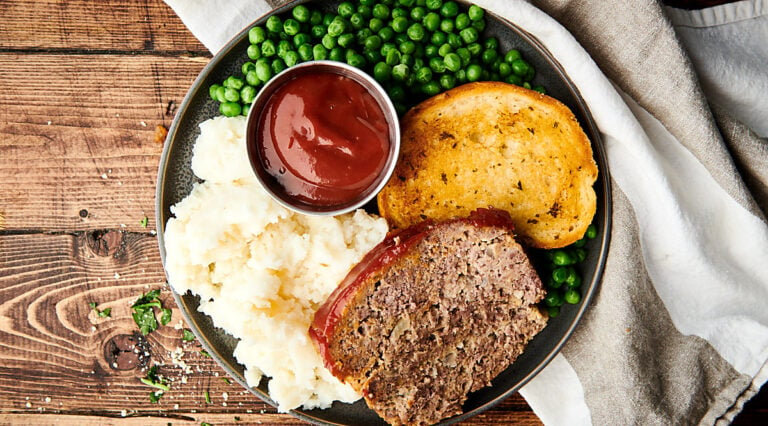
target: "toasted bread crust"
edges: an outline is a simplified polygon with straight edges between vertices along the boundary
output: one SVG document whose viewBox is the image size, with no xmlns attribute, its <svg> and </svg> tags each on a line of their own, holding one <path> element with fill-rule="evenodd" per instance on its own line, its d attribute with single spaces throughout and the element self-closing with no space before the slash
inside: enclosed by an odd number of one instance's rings
<svg viewBox="0 0 768 426">
<path fill-rule="evenodd" d="M 463 85 L 427 100 L 410 110 L 402 120 L 401 155 L 392 179 L 378 196 L 378 206 L 381 214 L 394 227 L 403 228 L 428 218 L 439 220 L 466 215 L 476 208 L 493 207 L 508 211 L 511 215 L 518 235 L 528 245 L 540 248 L 557 248 L 573 243 L 583 236 L 596 211 L 596 197 L 593 186 L 598 174 L 589 139 L 568 107 L 551 97 L 513 85 L 499 82 L 478 82 Z"/>
</svg>

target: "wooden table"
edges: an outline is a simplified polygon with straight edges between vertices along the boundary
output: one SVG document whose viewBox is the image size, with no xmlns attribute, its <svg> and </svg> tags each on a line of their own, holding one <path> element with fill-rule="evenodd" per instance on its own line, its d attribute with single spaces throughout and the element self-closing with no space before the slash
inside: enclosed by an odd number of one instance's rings
<svg viewBox="0 0 768 426">
<path fill-rule="evenodd" d="M 162 141 L 155 132 L 170 126 L 177 108 L 196 76 L 212 57 L 162 1 L 17 0 L 0 2 L 0 214 L 0 305 L 0 424 L 201 424 L 302 424 L 299 420 L 275 410 L 229 379 L 213 360 L 203 355 L 199 343 L 182 340 L 185 325 L 167 286 L 158 251 L 154 207 L 155 186 Z M 131 301 L 151 289 L 160 289 L 163 304 L 174 309 L 172 322 L 145 337 L 140 334 L 131 316 Z M 536 416 L 518 394 L 473 420 L 467 424 L 540 424 Z M 171 389 L 155 404 L 148 399 L 152 388 L 139 381 L 154 364 L 170 381 Z M 765 391 L 749 404 L 736 423 L 765 422 L 768 417 L 768 399 Z M 99 316 L 97 312 L 110 308 L 110 316 Z"/>
</svg>

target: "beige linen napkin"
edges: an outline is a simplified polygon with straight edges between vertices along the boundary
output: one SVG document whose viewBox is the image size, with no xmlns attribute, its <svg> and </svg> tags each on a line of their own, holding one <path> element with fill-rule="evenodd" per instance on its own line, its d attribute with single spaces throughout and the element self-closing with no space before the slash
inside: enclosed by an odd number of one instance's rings
<svg viewBox="0 0 768 426">
<path fill-rule="evenodd" d="M 613 194 L 613 226 L 610 249 L 603 280 L 587 314 L 563 350 L 543 371 L 520 391 L 546 424 L 709 424 L 730 420 L 768 378 L 768 309 L 763 308 L 768 298 L 768 253 L 766 143 L 720 108 L 714 118 L 697 76 L 662 6 L 654 0 L 619 1 L 611 0 L 477 0 L 479 4 L 530 31 L 560 61 L 590 107 L 606 147 Z M 239 28 L 210 28 L 201 17 L 231 12 L 217 8 L 214 1 L 165 0 L 214 54 Z M 250 0 L 253 10 L 242 7 L 235 11 L 240 21 L 258 18 L 264 10 L 285 2 Z"/>
</svg>

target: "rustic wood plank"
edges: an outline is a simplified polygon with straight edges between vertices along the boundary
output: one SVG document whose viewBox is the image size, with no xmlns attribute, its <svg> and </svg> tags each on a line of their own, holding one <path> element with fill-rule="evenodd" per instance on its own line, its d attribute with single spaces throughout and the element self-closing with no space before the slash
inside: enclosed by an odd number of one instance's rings
<svg viewBox="0 0 768 426">
<path fill-rule="evenodd" d="M 47 51 L 64 50 L 69 51 L 88 50 L 143 52 L 192 52 L 203 55 L 209 54 L 204 46 L 188 31 L 175 13 L 161 0 L 122 1 L 118 0 L 99 1 L 79 0 L 15 0 L 0 2 L 0 14 L 3 18 L 3 23 L 0 27 L 0 50 L 32 50 Z"/>
<path fill-rule="evenodd" d="M 163 144 L 155 142 L 155 126 L 169 127 L 177 107 L 208 59 L 184 57 L 28 54 L 0 54 L 0 126 L 0 215 L 5 216 L 5 229 L 35 229 L 58 231 L 124 227 L 140 231 L 140 221 L 146 215 L 150 220 L 150 229 L 154 228 L 154 195 L 158 163 Z"/>
</svg>

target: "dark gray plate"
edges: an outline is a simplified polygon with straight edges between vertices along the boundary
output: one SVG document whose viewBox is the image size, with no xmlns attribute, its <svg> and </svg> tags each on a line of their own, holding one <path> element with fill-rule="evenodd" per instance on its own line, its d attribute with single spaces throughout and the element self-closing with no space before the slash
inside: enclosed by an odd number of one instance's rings
<svg viewBox="0 0 768 426">
<path fill-rule="evenodd" d="M 584 101 L 559 64 L 538 41 L 522 29 L 501 18 L 488 14 L 485 35 L 493 35 L 499 38 L 502 50 L 517 48 L 537 70 L 536 83 L 547 87 L 547 93 L 563 102 L 573 110 L 592 142 L 594 154 L 600 173 L 595 185 L 598 206 L 594 221 L 598 230 L 598 237 L 587 244 L 588 258 L 581 264 L 583 300 L 579 305 L 564 305 L 559 316 L 550 320 L 546 328 L 530 342 L 529 346 L 516 362 L 494 380 L 492 386 L 473 393 L 465 404 L 463 414 L 447 420 L 443 424 L 454 423 L 468 418 L 495 405 L 516 391 L 533 377 L 555 356 L 572 333 L 588 306 L 601 278 L 608 247 L 611 222 L 611 201 L 608 169 L 604 149 L 597 130 Z M 190 165 L 193 145 L 199 133 L 198 125 L 204 120 L 218 115 L 217 104 L 208 97 L 208 86 L 238 72 L 241 64 L 247 60 L 248 30 L 249 26 L 229 42 L 201 72 L 181 104 L 168 135 L 159 167 L 156 201 L 156 216 L 161 259 L 165 262 L 164 228 L 167 221 L 171 216 L 170 207 L 188 195 L 197 179 L 192 173 Z M 197 310 L 199 299 L 189 294 L 174 294 L 176 301 L 192 330 L 208 352 L 239 383 L 270 404 L 274 405 L 267 393 L 267 378 L 256 389 L 249 388 L 244 377 L 244 369 L 232 355 L 237 341 L 223 330 L 214 326 L 210 318 Z M 362 400 L 354 404 L 337 403 L 327 410 L 296 410 L 291 413 L 304 420 L 319 424 L 383 424 L 376 414 L 369 410 Z M 337 0 L 312 2 L 330 10 L 338 4 Z M 272 13 L 280 13 L 303 1 L 297 1 L 277 9 Z M 262 23 L 266 16 L 254 23 Z"/>
</svg>

